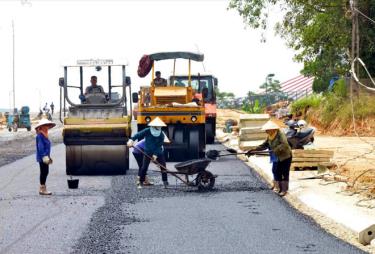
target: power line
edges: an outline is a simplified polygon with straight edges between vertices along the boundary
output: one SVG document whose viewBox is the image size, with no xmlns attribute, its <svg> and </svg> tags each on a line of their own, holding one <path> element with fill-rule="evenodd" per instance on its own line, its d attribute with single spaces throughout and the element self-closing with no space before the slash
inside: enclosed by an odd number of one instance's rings
<svg viewBox="0 0 375 254">
<path fill-rule="evenodd" d="M 375 24 L 375 20 L 372 19 L 366 15 L 358 9 L 354 7 L 353 10 L 354 10 L 366 18 L 370 21 Z"/>
</svg>

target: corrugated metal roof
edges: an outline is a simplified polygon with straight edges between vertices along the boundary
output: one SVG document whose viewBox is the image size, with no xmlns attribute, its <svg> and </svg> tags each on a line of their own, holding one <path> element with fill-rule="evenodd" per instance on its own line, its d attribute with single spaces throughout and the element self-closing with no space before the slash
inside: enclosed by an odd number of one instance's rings
<svg viewBox="0 0 375 254">
<path fill-rule="evenodd" d="M 290 98 L 294 99 L 298 99 L 305 96 L 309 95 L 313 92 L 312 88 L 313 80 L 314 82 L 314 77 L 307 77 L 303 75 L 300 75 L 296 77 L 281 83 L 281 91 L 288 94 Z"/>
</svg>

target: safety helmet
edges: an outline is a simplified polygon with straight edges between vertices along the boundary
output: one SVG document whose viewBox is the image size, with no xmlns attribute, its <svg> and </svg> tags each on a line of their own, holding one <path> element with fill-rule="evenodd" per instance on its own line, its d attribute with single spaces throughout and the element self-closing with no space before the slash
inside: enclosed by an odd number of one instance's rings
<svg viewBox="0 0 375 254">
<path fill-rule="evenodd" d="M 297 123 L 297 125 L 301 128 L 303 128 L 307 126 L 307 122 L 304 120 L 299 120 Z"/>
<path fill-rule="evenodd" d="M 291 119 L 292 120 L 288 120 L 285 124 L 290 127 L 294 126 L 296 124 L 295 120 Z"/>
</svg>

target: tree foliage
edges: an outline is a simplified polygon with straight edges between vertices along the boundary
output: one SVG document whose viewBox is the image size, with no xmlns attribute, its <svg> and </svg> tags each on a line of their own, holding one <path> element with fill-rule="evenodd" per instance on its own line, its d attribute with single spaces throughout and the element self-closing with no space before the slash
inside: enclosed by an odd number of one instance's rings
<svg viewBox="0 0 375 254">
<path fill-rule="evenodd" d="M 236 9 L 243 18 L 244 22 L 252 28 L 267 29 L 268 10 L 274 6 L 278 6 L 282 10 L 283 18 L 276 25 L 275 30 L 286 42 L 289 47 L 295 50 L 295 60 L 304 64 L 302 74 L 316 77 L 317 79 L 314 85 L 316 91 L 325 90 L 331 77 L 335 75 L 343 75 L 348 72 L 349 68 L 351 44 L 351 14 L 349 0 L 285 0 L 281 1 L 273 0 L 230 0 L 229 8 Z M 375 26 L 362 17 L 359 19 L 360 25 L 360 56 L 370 68 L 370 72 L 374 75 L 375 71 Z M 359 8 L 362 12 L 371 17 L 375 17 L 375 1 L 371 0 L 364 0 L 359 2 Z"/>
<path fill-rule="evenodd" d="M 265 81 L 262 85 L 261 84 L 259 88 L 267 90 L 268 93 L 276 93 L 281 91 L 281 85 L 279 80 L 277 80 L 269 79 L 267 83 Z"/>
</svg>

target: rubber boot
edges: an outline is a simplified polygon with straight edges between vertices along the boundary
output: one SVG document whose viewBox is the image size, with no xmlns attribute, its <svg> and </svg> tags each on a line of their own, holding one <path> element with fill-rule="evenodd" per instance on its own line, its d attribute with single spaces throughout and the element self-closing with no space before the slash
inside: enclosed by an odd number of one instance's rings
<svg viewBox="0 0 375 254">
<path fill-rule="evenodd" d="M 149 177 L 146 175 L 145 178 L 145 180 L 143 184 L 145 186 L 150 186 L 154 185 L 154 183 L 150 181 Z"/>
<path fill-rule="evenodd" d="M 167 189 L 169 185 L 168 181 L 163 181 L 164 190 L 165 189 Z"/>
<path fill-rule="evenodd" d="M 281 186 L 279 195 L 281 196 L 285 196 L 287 194 L 289 186 L 289 181 L 281 181 L 280 188 Z"/>
<path fill-rule="evenodd" d="M 272 181 L 274 182 L 274 186 L 273 190 L 275 193 L 279 193 L 281 189 L 281 182 L 279 181 Z"/>
<path fill-rule="evenodd" d="M 40 195 L 51 195 L 52 193 L 47 191 L 47 189 L 46 185 L 40 185 L 39 192 Z"/>
</svg>

